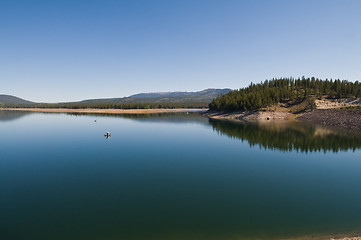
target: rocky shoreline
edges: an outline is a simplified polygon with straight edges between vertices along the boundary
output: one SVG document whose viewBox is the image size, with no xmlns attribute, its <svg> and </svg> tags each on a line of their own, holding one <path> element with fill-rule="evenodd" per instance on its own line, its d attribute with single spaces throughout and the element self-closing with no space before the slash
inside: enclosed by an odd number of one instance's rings
<svg viewBox="0 0 361 240">
<path fill-rule="evenodd" d="M 300 114 L 293 114 L 288 112 L 282 111 L 258 111 L 236 112 L 226 113 L 228 112 L 207 112 L 203 115 L 213 119 L 218 119 L 246 121 L 261 121 L 284 120 L 292 120 L 294 119 L 302 121 L 307 122 L 331 126 L 349 129 L 354 130 L 361 130 L 361 109 L 318 109 L 313 111 Z"/>
<path fill-rule="evenodd" d="M 254 121 L 257 120 L 289 120 L 294 118 L 294 116 L 290 113 L 283 111 L 254 111 L 232 112 L 216 112 L 208 111 L 203 114 L 204 116 L 215 119 L 219 119 L 238 120 Z"/>
<path fill-rule="evenodd" d="M 302 114 L 295 119 L 308 122 L 321 124 L 338 127 L 346 128 L 356 130 L 361 130 L 361 109 L 319 109 L 314 111 Z"/>
</svg>

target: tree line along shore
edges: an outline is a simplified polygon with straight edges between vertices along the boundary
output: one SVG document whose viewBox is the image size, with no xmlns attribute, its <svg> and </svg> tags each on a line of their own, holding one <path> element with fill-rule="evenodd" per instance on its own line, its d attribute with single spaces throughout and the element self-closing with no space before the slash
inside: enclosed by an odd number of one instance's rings
<svg viewBox="0 0 361 240">
<path fill-rule="evenodd" d="M 330 79 L 322 80 L 314 77 L 308 78 L 303 77 L 301 78 L 282 78 L 269 80 L 256 84 L 252 83 L 247 87 L 231 91 L 228 93 L 215 98 L 209 105 L 209 111 L 206 115 L 212 118 L 223 119 L 248 120 L 295 119 L 316 123 L 342 127 L 347 128 L 361 130 L 361 83 L 357 81 L 353 82 L 338 79 L 334 80 Z"/>
<path fill-rule="evenodd" d="M 230 90 L 228 93 L 222 94 L 208 101 L 188 101 L 185 99 L 174 102 L 169 97 L 168 101 L 149 101 L 145 100 L 138 102 L 130 102 L 102 101 L 102 99 L 90 101 L 55 103 L 28 103 L 23 104 L 15 103 L 0 103 L 0 108 L 53 108 L 76 109 L 165 109 L 188 108 L 209 108 L 210 111 L 228 111 L 226 112 L 239 111 L 258 110 L 267 107 L 273 106 L 280 103 L 287 107 L 291 107 L 303 103 L 307 103 L 307 107 L 315 107 L 314 103 L 315 99 L 339 99 L 352 97 L 357 98 L 361 97 L 361 83 L 357 81 L 355 82 L 350 82 L 346 80 L 334 80 L 330 79 L 322 80 L 314 77 L 310 78 L 301 77 L 296 79 L 291 77 L 289 78 L 282 78 L 269 80 L 256 84 L 251 83 L 248 87 L 242 88 L 238 90 Z"/>
<path fill-rule="evenodd" d="M 361 95 L 361 83 L 357 81 L 355 82 L 350 82 L 346 80 L 334 80 L 330 79 L 322 80 L 314 77 L 310 78 L 301 77 L 296 79 L 292 78 L 283 78 L 267 80 L 258 84 L 251 83 L 248 87 L 237 90 L 233 90 L 228 93 L 215 98 L 213 100 L 209 105 L 209 109 L 215 111 L 243 111 L 260 109 L 274 105 L 282 102 L 287 108 L 305 101 L 312 107 L 315 99 L 320 99 L 324 98 L 329 99 L 340 99 L 353 97 L 358 99 Z"/>
<path fill-rule="evenodd" d="M 323 80 L 315 77 L 307 78 L 291 78 L 276 78 L 256 84 L 252 83 L 247 87 L 236 90 L 232 90 L 225 94 L 221 94 L 210 102 L 147 102 L 125 103 L 103 102 L 50 103 L 16 104 L 0 104 L 0 108 L 4 109 L 42 111 L 49 112 L 84 112 L 121 113 L 126 110 L 133 111 L 138 113 L 143 112 L 149 113 L 156 112 L 163 112 L 156 109 L 185 109 L 210 110 L 205 115 L 212 118 L 244 120 L 275 119 L 284 119 L 297 118 L 304 121 L 333 125 L 356 129 L 361 129 L 361 123 L 360 119 L 361 111 L 361 83 L 357 81 L 353 82 L 337 79 L 336 80 L 328 79 Z M 323 108 L 328 108 L 328 110 L 319 110 Z"/>
<path fill-rule="evenodd" d="M 209 103 L 205 102 L 160 102 L 128 103 L 113 103 L 109 102 L 103 103 L 102 102 L 96 103 L 84 103 L 78 102 L 80 103 L 43 103 L 21 104 L 0 104 L 0 108 L 27 108 L 32 109 L 30 108 L 37 109 L 183 109 L 187 108 L 191 109 L 208 108 Z"/>
</svg>

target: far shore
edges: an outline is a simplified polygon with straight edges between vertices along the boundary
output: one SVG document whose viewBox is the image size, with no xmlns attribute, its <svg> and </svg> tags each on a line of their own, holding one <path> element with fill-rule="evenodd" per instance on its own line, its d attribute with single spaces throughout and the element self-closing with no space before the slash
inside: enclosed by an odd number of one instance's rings
<svg viewBox="0 0 361 240">
<path fill-rule="evenodd" d="M 165 113 L 170 113 L 193 112 L 204 112 L 208 110 L 209 109 L 201 109 L 203 108 L 195 109 L 188 109 L 184 108 L 172 109 L 77 109 L 55 108 L 0 108 L 0 110 L 13 111 L 23 111 L 51 113 L 86 113 L 119 114 L 142 114 Z"/>
</svg>

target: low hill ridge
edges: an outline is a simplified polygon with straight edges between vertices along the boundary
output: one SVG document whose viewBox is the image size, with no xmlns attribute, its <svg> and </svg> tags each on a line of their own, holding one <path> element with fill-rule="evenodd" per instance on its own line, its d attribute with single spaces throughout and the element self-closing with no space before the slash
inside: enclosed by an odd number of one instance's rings
<svg viewBox="0 0 361 240">
<path fill-rule="evenodd" d="M 0 96 L 0 103 L 5 104 L 33 104 L 35 103 L 27 100 L 25 100 L 23 99 L 15 96 L 2 94 Z"/>
<path fill-rule="evenodd" d="M 145 93 L 134 94 L 128 97 L 117 98 L 90 99 L 81 101 L 73 102 L 45 103 L 35 103 L 12 96 L 8 95 L 3 96 L 4 102 L 0 103 L 4 107 L 9 108 L 13 107 L 48 108 L 104 108 L 108 109 L 112 108 L 117 109 L 136 109 L 159 108 L 207 108 L 208 104 L 216 97 L 228 93 L 232 89 L 205 89 L 205 90 L 194 92 L 167 92 Z"/>
<path fill-rule="evenodd" d="M 232 89 L 210 89 L 212 88 L 194 92 L 163 92 L 143 93 L 135 94 L 128 97 L 120 98 L 91 99 L 80 101 L 80 103 L 145 103 L 143 102 L 152 103 L 160 102 L 158 103 L 171 102 L 198 102 L 209 103 L 216 97 L 220 95 L 228 93 Z"/>
<path fill-rule="evenodd" d="M 128 97 L 131 98 L 151 98 L 170 97 L 181 97 L 188 96 L 207 95 L 211 95 L 215 97 L 219 95 L 220 94 L 224 94 L 230 91 L 232 89 L 219 89 L 209 88 L 204 90 L 193 92 L 180 92 L 182 91 L 174 92 L 157 92 L 147 93 L 143 93 L 135 94 Z"/>
</svg>

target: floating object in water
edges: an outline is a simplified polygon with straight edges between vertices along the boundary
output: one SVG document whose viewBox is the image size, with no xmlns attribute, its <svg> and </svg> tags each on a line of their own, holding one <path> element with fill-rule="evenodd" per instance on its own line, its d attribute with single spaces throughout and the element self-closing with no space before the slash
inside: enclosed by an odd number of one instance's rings
<svg viewBox="0 0 361 240">
<path fill-rule="evenodd" d="M 110 132 L 107 132 L 104 136 L 106 137 L 104 138 L 108 138 L 106 139 L 110 138 L 111 135 Z"/>
<path fill-rule="evenodd" d="M 96 118 L 94 121 L 95 122 L 97 122 Z"/>
</svg>

